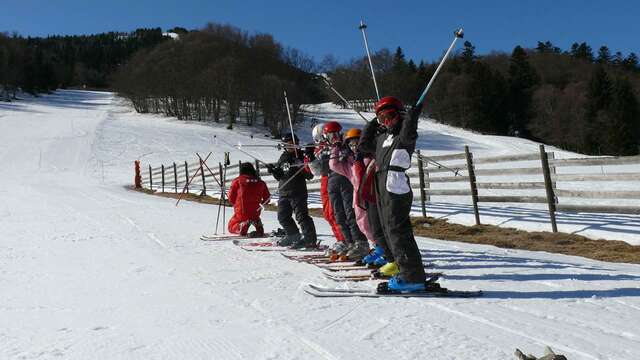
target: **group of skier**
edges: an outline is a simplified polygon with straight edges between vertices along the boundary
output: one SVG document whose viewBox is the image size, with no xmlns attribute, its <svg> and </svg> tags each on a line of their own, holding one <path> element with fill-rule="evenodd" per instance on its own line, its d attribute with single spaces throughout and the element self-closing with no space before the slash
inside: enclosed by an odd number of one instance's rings
<svg viewBox="0 0 640 360">
<path fill-rule="evenodd" d="M 407 111 L 401 101 L 394 97 L 384 97 L 375 104 L 376 118 L 368 122 L 362 130 L 354 128 L 344 132 L 342 127 L 336 120 L 316 125 L 313 130 L 314 145 L 300 146 L 298 137 L 293 133 L 285 135 L 282 139 L 284 150 L 277 162 L 267 166 L 268 172 L 279 182 L 278 199 L 278 222 L 285 232 L 277 244 L 295 249 L 318 247 L 318 242 L 315 225 L 308 211 L 308 195 L 306 181 L 318 175 L 321 179 L 321 194 L 324 218 L 329 223 L 336 240 L 330 251 L 333 261 L 348 260 L 379 269 L 376 275 L 390 278 L 388 284 L 390 290 L 406 292 L 425 290 L 425 275 L 421 255 L 413 236 L 410 212 L 413 196 L 406 170 L 410 168 L 417 137 L 417 122 L 422 106 L 417 106 Z M 250 163 L 242 163 L 239 177 L 233 181 L 227 198 L 234 205 L 235 213 L 228 226 L 230 232 L 244 235 L 265 236 L 259 217 L 261 206 L 269 201 L 270 193 Z M 249 234 L 250 226 L 256 229 Z"/>
</svg>

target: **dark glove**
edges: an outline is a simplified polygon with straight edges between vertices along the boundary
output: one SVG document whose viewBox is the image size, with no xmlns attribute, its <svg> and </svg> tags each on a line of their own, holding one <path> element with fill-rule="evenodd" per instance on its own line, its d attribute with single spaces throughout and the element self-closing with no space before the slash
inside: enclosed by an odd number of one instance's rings
<svg viewBox="0 0 640 360">
<path fill-rule="evenodd" d="M 363 152 L 357 151 L 356 150 L 355 157 L 355 161 L 356 161 L 360 162 L 364 160 L 365 156 Z"/>
</svg>

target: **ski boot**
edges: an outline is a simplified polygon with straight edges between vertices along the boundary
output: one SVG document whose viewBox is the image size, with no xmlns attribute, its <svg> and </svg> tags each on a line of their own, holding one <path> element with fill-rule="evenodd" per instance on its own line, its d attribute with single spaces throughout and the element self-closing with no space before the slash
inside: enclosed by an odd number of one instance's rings
<svg viewBox="0 0 640 360">
<path fill-rule="evenodd" d="M 333 253 L 330 257 L 330 261 L 332 262 L 343 261 L 348 261 L 347 254 L 350 251 L 354 244 L 352 243 L 346 243 L 345 241 L 345 244 L 343 248 L 339 251 Z"/>
<path fill-rule="evenodd" d="M 360 266 L 369 266 L 374 264 L 375 260 L 383 256 L 384 252 L 384 251 L 380 246 L 376 246 L 374 249 L 369 251 L 369 254 L 362 258 L 362 260 L 358 261 L 357 261 L 355 265 Z"/>
<path fill-rule="evenodd" d="M 295 233 L 297 234 L 287 235 L 283 238 L 277 241 L 277 246 L 288 247 L 292 245 L 301 241 L 301 234 L 299 233 Z"/>
<path fill-rule="evenodd" d="M 334 254 L 340 253 L 346 250 L 347 244 L 343 241 L 337 241 L 326 251 L 325 255 L 329 257 Z"/>
<path fill-rule="evenodd" d="M 382 283 L 378 285 L 377 292 L 380 293 L 402 293 L 425 292 L 441 292 L 446 290 L 440 287 L 438 283 L 434 281 L 414 282 L 408 282 L 404 280 L 399 276 L 394 276 L 387 282 Z"/>
<path fill-rule="evenodd" d="M 383 256 L 381 256 L 374 260 L 373 264 L 371 264 L 370 263 L 369 268 L 378 269 L 384 266 L 390 262 Z"/>
<path fill-rule="evenodd" d="M 392 277 L 398 274 L 400 270 L 395 262 L 390 262 L 392 263 L 387 263 L 387 264 L 372 272 L 372 278 L 383 279 L 391 277 Z"/>
<path fill-rule="evenodd" d="M 346 259 L 350 261 L 355 261 L 357 265 L 362 263 L 362 259 L 369 254 L 370 251 L 368 242 L 364 241 L 359 241 L 354 244 L 346 254 Z"/>
<path fill-rule="evenodd" d="M 305 249 L 314 249 L 318 247 L 318 243 L 314 241 L 307 241 L 305 237 L 300 237 L 297 241 L 293 242 L 289 247 L 292 249 L 298 250 Z"/>
</svg>

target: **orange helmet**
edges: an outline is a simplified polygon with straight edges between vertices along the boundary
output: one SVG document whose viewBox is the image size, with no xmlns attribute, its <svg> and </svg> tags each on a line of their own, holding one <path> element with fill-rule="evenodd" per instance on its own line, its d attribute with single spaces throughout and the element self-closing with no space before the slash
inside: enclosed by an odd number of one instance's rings
<svg viewBox="0 0 640 360">
<path fill-rule="evenodd" d="M 344 137 L 344 141 L 355 138 L 359 138 L 361 135 L 361 129 L 355 128 L 351 128 L 345 133 Z"/>
</svg>

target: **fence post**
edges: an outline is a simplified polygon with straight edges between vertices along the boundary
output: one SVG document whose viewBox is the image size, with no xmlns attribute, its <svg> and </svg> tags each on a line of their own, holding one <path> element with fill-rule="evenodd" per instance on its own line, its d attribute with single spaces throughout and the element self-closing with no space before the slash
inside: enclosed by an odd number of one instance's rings
<svg viewBox="0 0 640 360">
<path fill-rule="evenodd" d="M 555 204 L 556 203 L 553 185 L 551 179 L 548 157 L 545 150 L 544 145 L 540 145 L 540 154 L 545 184 L 549 212 L 553 233 L 557 232 L 557 226 L 555 214 L 556 209 Z"/>
<path fill-rule="evenodd" d="M 221 183 L 219 199 L 222 201 L 222 194 L 224 190 L 225 180 L 223 177 L 223 168 L 222 163 L 219 162 L 219 178 Z"/>
<path fill-rule="evenodd" d="M 174 190 L 176 194 L 177 192 L 177 184 L 178 180 L 177 171 L 177 166 L 175 162 L 173 163 L 174 175 Z"/>
<path fill-rule="evenodd" d="M 206 190 L 205 175 L 203 169 L 203 163 L 201 158 L 200 161 L 200 170 L 202 178 L 202 189 L 201 196 L 207 195 L 206 194 Z"/>
<path fill-rule="evenodd" d="M 162 173 L 161 180 L 162 181 L 161 184 L 162 193 L 166 192 L 165 191 L 165 169 L 164 165 L 161 165 L 161 169 Z"/>
<path fill-rule="evenodd" d="M 142 180 L 140 166 L 140 162 L 139 160 L 135 160 L 134 163 L 135 174 L 134 179 L 134 185 L 136 189 L 141 189 L 142 187 Z"/>
<path fill-rule="evenodd" d="M 153 182 L 152 169 L 150 163 L 149 166 L 149 178 L 150 190 L 153 190 Z"/>
<path fill-rule="evenodd" d="M 184 165 L 185 167 L 185 184 L 186 192 L 189 193 L 189 186 L 188 182 L 189 178 L 188 164 L 186 160 Z"/>
<path fill-rule="evenodd" d="M 478 193 L 474 168 L 473 161 L 473 154 L 469 151 L 469 147 L 466 145 L 464 146 L 465 152 L 468 172 L 472 197 L 476 225 L 480 225 L 480 219 L 478 205 L 477 206 L 478 200 Z"/>
<path fill-rule="evenodd" d="M 429 189 L 430 189 L 430 183 L 429 179 L 430 177 L 428 167 L 429 163 L 428 161 L 424 163 L 424 168 L 425 186 L 425 191 Z M 427 191 L 426 200 L 427 202 L 431 202 L 430 195 Z"/>
<path fill-rule="evenodd" d="M 421 203 L 422 217 L 426 217 L 426 196 L 424 176 L 423 163 L 421 155 L 420 150 L 416 150 L 417 157 L 418 161 L 418 166 L 420 186 Z"/>
</svg>

